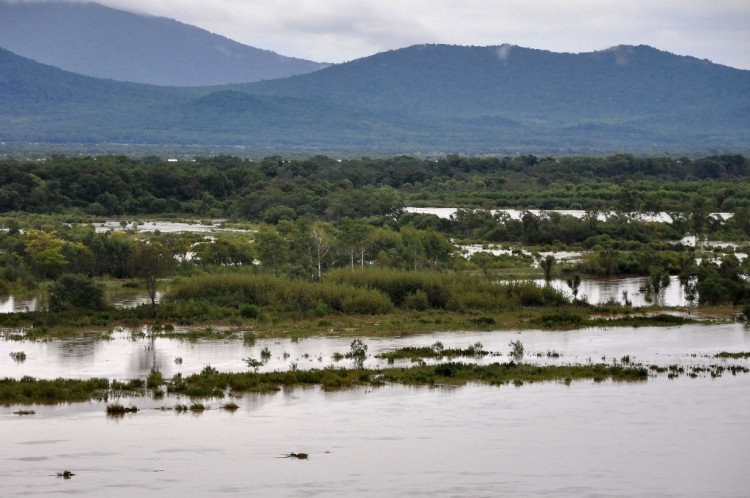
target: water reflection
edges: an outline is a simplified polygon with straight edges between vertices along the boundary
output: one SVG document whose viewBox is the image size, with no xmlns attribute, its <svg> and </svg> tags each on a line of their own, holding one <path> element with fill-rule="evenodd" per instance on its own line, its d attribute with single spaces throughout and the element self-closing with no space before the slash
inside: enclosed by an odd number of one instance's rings
<svg viewBox="0 0 750 498">
<path fill-rule="evenodd" d="M 233 229 L 224 228 L 223 223 L 227 220 L 219 219 L 214 220 L 190 222 L 152 221 L 147 221 L 137 220 L 132 222 L 120 220 L 110 220 L 97 225 L 95 228 L 97 232 L 102 232 L 124 230 L 128 230 L 140 232 L 147 232 L 158 231 L 164 233 L 204 233 L 227 232 L 247 232 L 247 230 Z"/>
<path fill-rule="evenodd" d="M 44 308 L 41 297 L 37 295 L 27 296 L 19 296 L 9 295 L 0 297 L 0 313 L 20 313 L 32 311 L 40 311 Z M 130 308 L 145 304 L 151 304 L 151 299 L 147 292 L 143 291 L 123 290 L 107 290 L 105 296 L 106 301 L 116 308 Z M 156 304 L 160 302 L 163 296 L 162 292 L 157 291 L 155 297 Z"/>
<path fill-rule="evenodd" d="M 616 277 L 582 278 L 578 295 L 579 299 L 586 298 L 590 304 L 603 304 L 613 302 L 622 305 L 626 305 L 626 300 L 636 307 L 649 306 L 653 304 L 670 307 L 685 307 L 696 303 L 690 303 L 683 288 L 680 283 L 678 276 L 670 276 L 670 284 L 658 298 L 649 302 L 645 293 L 639 291 L 648 281 L 648 277 Z M 551 286 L 572 298 L 571 290 L 564 279 L 553 279 L 549 282 Z M 534 280 L 539 287 L 545 285 L 544 280 Z"/>
<path fill-rule="evenodd" d="M 39 304 L 39 298 L 35 296 L 23 298 L 12 295 L 0 296 L 0 313 L 12 313 L 32 311 L 37 311 Z"/>
<path fill-rule="evenodd" d="M 492 214 L 503 213 L 507 214 L 512 219 L 520 220 L 524 213 L 528 212 L 536 216 L 540 216 L 546 213 L 557 213 L 563 215 L 572 216 L 579 219 L 585 217 L 589 212 L 584 210 L 564 209 L 552 209 L 548 210 L 530 209 L 526 210 L 520 209 L 494 209 L 489 210 Z M 448 219 L 458 211 L 458 208 L 407 207 L 406 207 L 405 206 L 404 211 L 410 213 L 432 214 L 441 218 Z M 671 223 L 672 219 L 671 214 L 664 212 L 658 213 L 637 213 L 636 216 L 639 220 L 654 222 Z M 613 211 L 607 212 L 601 211 L 596 211 L 597 219 L 603 221 L 612 216 L 619 215 Z M 724 212 L 718 213 L 711 213 L 710 216 L 724 220 L 731 218 L 734 213 Z"/>
<path fill-rule="evenodd" d="M 69 377 L 74 378 L 106 377 L 120 379 L 145 378 L 153 367 L 158 368 L 167 379 L 178 373 L 185 375 L 200 372 L 207 364 L 220 371 L 238 372 L 249 371 L 245 358 L 261 359 L 261 350 L 268 348 L 272 356 L 258 371 L 286 370 L 290 368 L 309 369 L 330 366 L 352 367 L 351 360 L 334 361 L 333 354 L 348 352 L 353 337 L 326 336 L 294 341 L 290 339 L 259 339 L 252 345 L 244 344 L 241 338 L 219 341 L 201 340 L 193 342 L 148 336 L 132 340 L 128 332 L 114 333 L 111 340 L 71 339 L 37 342 L 0 341 L 0 377 L 10 376 L 16 378 L 27 375 L 43 378 Z M 584 363 L 617 360 L 627 355 L 635 362 L 662 365 L 677 364 L 687 366 L 718 362 L 712 357 L 720 351 L 750 351 L 750 331 L 742 324 L 690 325 L 676 327 L 637 327 L 592 328 L 566 331 L 544 331 L 538 330 L 481 332 L 473 331 L 447 332 L 391 337 L 365 338 L 369 356 L 363 365 L 368 368 L 388 367 L 388 362 L 374 357 L 380 353 L 411 346 L 424 347 L 439 341 L 447 348 L 464 349 L 478 341 L 484 349 L 501 355 L 455 359 L 485 364 L 500 361 L 509 361 L 510 341 L 521 340 L 526 349 L 525 362 L 544 364 Z M 20 364 L 11 360 L 10 352 L 25 351 L 27 359 Z M 407 360 L 394 365 L 410 365 Z"/>
</svg>

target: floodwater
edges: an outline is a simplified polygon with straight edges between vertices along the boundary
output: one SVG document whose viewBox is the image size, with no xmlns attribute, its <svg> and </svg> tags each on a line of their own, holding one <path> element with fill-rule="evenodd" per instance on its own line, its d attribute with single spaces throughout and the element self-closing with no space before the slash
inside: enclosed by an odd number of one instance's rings
<svg viewBox="0 0 750 498">
<path fill-rule="evenodd" d="M 579 300 L 584 298 L 591 304 L 604 304 L 611 301 L 625 306 L 625 292 L 628 300 L 634 306 L 638 307 L 649 306 L 653 304 L 670 307 L 685 307 L 695 303 L 690 303 L 687 298 L 684 289 L 680 284 L 678 276 L 670 276 L 670 283 L 658 297 L 650 302 L 646 300 L 646 295 L 639 290 L 648 282 L 648 277 L 640 277 L 582 278 L 578 294 Z M 571 290 L 564 279 L 551 279 L 550 285 L 572 299 Z M 545 280 L 534 280 L 538 285 L 543 286 Z"/>
<path fill-rule="evenodd" d="M 83 496 L 341 496 L 443 496 L 720 497 L 747 497 L 750 432 L 746 431 L 750 397 L 750 375 L 712 379 L 653 379 L 643 383 L 575 382 L 568 386 L 553 383 L 496 387 L 472 385 L 452 389 L 393 386 L 326 393 L 318 389 L 295 389 L 271 395 L 248 396 L 235 400 L 241 408 L 232 414 L 218 408 L 220 401 L 209 402 L 211 409 L 199 415 L 161 411 L 141 400 L 133 400 L 142 411 L 119 419 L 107 418 L 103 403 L 37 408 L 33 416 L 0 415 L 0 479 L 3 497 L 64 495 Z M 309 454 L 307 461 L 281 457 L 292 452 Z M 68 481 L 54 475 L 66 469 L 76 474 Z"/>
<path fill-rule="evenodd" d="M 351 360 L 344 359 L 336 362 L 333 358 L 334 353 L 348 353 L 353 338 L 331 335 L 299 339 L 258 339 L 254 344 L 246 344 L 240 339 L 187 341 L 172 338 L 144 337 L 133 340 L 127 331 L 113 333 L 111 340 L 101 340 L 92 336 L 50 341 L 0 341 L 0 377 L 77 378 L 105 377 L 122 380 L 146 377 L 152 368 L 158 368 L 167 379 L 178 373 L 187 375 L 200 372 L 207 364 L 220 371 L 235 372 L 249 371 L 244 358 L 261 359 L 261 351 L 267 348 L 272 356 L 259 371 L 287 370 L 294 364 L 299 369 L 323 368 L 329 366 L 352 367 Z M 523 361 L 544 364 L 584 364 L 618 360 L 624 356 L 630 356 L 632 362 L 665 366 L 675 364 L 688 365 L 720 362 L 712 357 L 722 351 L 750 351 L 750 330 L 742 324 L 723 324 L 719 325 L 688 325 L 676 327 L 629 327 L 589 328 L 566 331 L 476 331 L 442 332 L 394 337 L 362 338 L 368 348 L 368 357 L 363 366 L 369 368 L 387 367 L 387 362 L 374 357 L 381 353 L 404 347 L 427 347 L 439 341 L 447 348 L 466 348 L 478 342 L 495 355 L 472 358 L 457 358 L 453 360 L 486 363 L 509 361 L 510 342 L 521 340 L 527 352 Z M 20 351 L 26 353 L 26 361 L 16 363 L 9 354 Z M 394 365 L 407 366 L 409 362 L 403 361 Z M 559 356 L 548 356 L 547 352 L 556 352 Z"/>
<path fill-rule="evenodd" d="M 33 311 L 41 310 L 43 306 L 39 295 L 34 295 L 20 296 L 10 295 L 5 296 L 0 296 L 0 313 L 11 313 Z M 131 308 L 143 304 L 147 304 L 151 302 L 148 293 L 144 292 L 122 291 L 108 290 L 105 294 L 106 301 L 117 308 Z M 163 293 L 157 291 L 155 297 L 157 303 L 161 300 Z"/>
<path fill-rule="evenodd" d="M 245 230 L 223 228 L 223 224 L 226 220 L 217 219 L 215 220 L 188 222 L 156 221 L 142 221 L 125 222 L 124 227 L 122 221 L 116 220 L 110 220 L 94 226 L 97 232 L 120 231 L 125 229 L 140 232 L 153 232 L 158 231 L 162 233 L 205 233 L 228 232 L 248 232 Z"/>
<path fill-rule="evenodd" d="M 246 395 L 233 400 L 241 407 L 233 414 L 220 408 L 226 400 L 204 400 L 209 409 L 199 414 L 160 410 L 191 399 L 175 397 L 108 400 L 138 406 L 140 412 L 115 418 L 105 416 L 105 402 L 30 407 L 35 415 L 13 415 L 18 407 L 0 407 L 0 480 L 3 497 L 64 495 L 85 496 L 497 496 L 557 496 L 730 497 L 747 496 L 750 440 L 746 417 L 750 409 L 750 374 L 724 375 L 720 378 L 653 377 L 644 382 L 626 383 L 584 381 L 493 387 L 475 384 L 455 388 L 391 386 L 325 392 L 318 388 L 296 388 L 269 395 Z M 45 342 L 0 341 L 0 376 L 133 378 L 145 376 L 154 363 L 166 374 L 198 372 L 208 362 L 219 370 L 246 371 L 242 357 L 259 355 L 261 348 L 270 348 L 273 357 L 265 369 L 287 369 L 289 361 L 319 354 L 326 359 L 313 365 L 330 364 L 332 352 L 346 352 L 352 338 L 330 336 L 298 340 L 260 340 L 245 346 L 240 340 L 191 342 L 172 339 L 131 339 L 125 330 L 108 341 L 76 339 Z M 631 361 L 657 365 L 727 363 L 712 356 L 721 351 L 750 351 L 750 328 L 737 324 L 655 328 L 608 328 L 565 331 L 446 332 L 391 338 L 364 338 L 371 355 L 398 347 L 430 345 L 439 339 L 447 349 L 482 342 L 485 348 L 505 355 L 476 361 L 507 361 L 510 340 L 522 340 L 527 352 L 524 361 L 579 363 L 608 361 L 630 354 Z M 14 363 L 8 352 L 23 350 L 27 361 Z M 308 453 L 308 460 L 280 458 L 291 453 Z M 55 475 L 66 470 L 76 474 L 67 480 Z M 546 358 L 547 350 L 561 354 L 557 359 Z M 364 366 L 382 365 L 370 356 Z M 173 363 L 176 354 L 184 357 L 181 366 Z M 746 366 L 749 360 L 729 360 Z"/>
<path fill-rule="evenodd" d="M 505 213 L 512 219 L 520 220 L 524 212 L 529 212 L 536 216 L 539 216 L 545 213 L 557 213 L 564 215 L 572 216 L 580 219 L 587 215 L 588 212 L 584 210 L 574 210 L 556 209 L 546 210 L 530 209 L 526 210 L 520 209 L 494 209 L 489 210 L 492 214 L 501 213 Z M 405 207 L 404 211 L 410 213 L 432 214 L 441 218 L 448 219 L 457 212 L 458 208 L 411 207 L 410 207 Z M 637 218 L 644 221 L 671 223 L 672 219 L 671 214 L 664 212 L 658 213 L 637 213 Z M 722 220 L 726 220 L 732 217 L 734 213 L 724 212 L 712 213 L 709 215 Z M 597 212 L 597 219 L 604 221 L 607 217 L 617 214 L 614 212 Z"/>
</svg>

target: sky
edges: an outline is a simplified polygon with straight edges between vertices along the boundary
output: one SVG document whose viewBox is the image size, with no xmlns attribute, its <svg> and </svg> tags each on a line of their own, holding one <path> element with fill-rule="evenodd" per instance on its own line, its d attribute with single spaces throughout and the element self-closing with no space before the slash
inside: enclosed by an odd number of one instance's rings
<svg viewBox="0 0 750 498">
<path fill-rule="evenodd" d="M 248 45 L 274 51 L 284 55 L 332 63 L 344 62 L 383 51 L 423 43 L 440 43 L 464 45 L 496 45 L 509 44 L 561 52 L 589 52 L 623 44 L 644 44 L 681 55 L 688 55 L 743 69 L 750 69 L 750 1 L 744 0 L 96 0 L 101 4 L 138 13 L 167 17 L 208 30 Z"/>
</svg>

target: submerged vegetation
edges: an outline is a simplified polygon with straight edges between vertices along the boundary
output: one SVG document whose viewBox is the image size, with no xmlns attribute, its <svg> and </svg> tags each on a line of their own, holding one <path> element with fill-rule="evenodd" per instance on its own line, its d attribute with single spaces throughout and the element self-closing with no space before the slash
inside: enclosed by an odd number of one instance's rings
<svg viewBox="0 0 750 498">
<path fill-rule="evenodd" d="M 283 388 L 313 386 L 318 386 L 325 390 L 392 384 L 436 386 L 445 385 L 462 385 L 475 382 L 498 386 L 511 384 L 516 386 L 538 382 L 560 382 L 568 385 L 573 381 L 583 380 L 602 381 L 645 381 L 651 376 L 664 373 L 671 379 L 683 374 L 693 378 L 703 376 L 719 377 L 726 371 L 733 375 L 750 372 L 746 366 L 732 364 L 720 364 L 680 366 L 643 365 L 632 362 L 629 356 L 623 357 L 619 362 L 575 365 L 536 365 L 512 360 L 504 363 L 478 364 L 451 361 L 429 365 L 419 360 L 447 356 L 485 356 L 492 354 L 481 349 L 481 345 L 474 345 L 465 350 L 441 349 L 435 345 L 428 348 L 404 348 L 379 356 L 388 359 L 412 359 L 420 362 L 410 367 L 375 369 L 367 369 L 357 362 L 352 369 L 330 367 L 321 369 L 301 370 L 294 368 L 285 371 L 226 373 L 207 366 L 200 373 L 184 376 L 178 373 L 172 378 L 164 381 L 169 394 L 194 398 L 224 398 L 227 394 L 238 395 L 249 392 L 258 393 L 273 393 Z M 26 377 L 19 380 L 6 378 L 0 380 L 0 403 L 7 405 L 50 404 L 96 400 L 104 401 L 113 396 L 146 396 L 146 386 L 143 380 L 135 379 L 124 383 L 105 379 L 76 380 L 72 379 L 45 380 Z M 110 402 L 106 410 L 109 415 L 119 415 L 138 412 L 138 408 Z M 188 405 L 179 403 L 174 406 L 175 411 L 201 412 L 210 408 L 197 400 Z M 223 410 L 234 411 L 240 407 L 231 401 L 220 405 Z M 518 349 L 514 344 L 510 354 L 511 358 L 517 358 Z M 559 353 L 548 352 L 547 356 L 558 359 Z"/>
</svg>

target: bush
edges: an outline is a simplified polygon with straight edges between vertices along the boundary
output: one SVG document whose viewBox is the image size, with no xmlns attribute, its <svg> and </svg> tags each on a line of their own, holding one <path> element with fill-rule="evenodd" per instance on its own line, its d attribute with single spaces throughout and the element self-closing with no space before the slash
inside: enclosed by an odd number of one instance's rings
<svg viewBox="0 0 750 498">
<path fill-rule="evenodd" d="M 245 318 L 249 318 L 254 319 L 258 318 L 260 313 L 260 309 L 256 305 L 252 304 L 240 304 L 239 311 L 241 317 Z"/>
<path fill-rule="evenodd" d="M 96 282 L 91 278 L 78 274 L 64 274 L 51 284 L 49 292 L 49 307 L 50 311 L 57 312 L 76 310 L 100 310 L 106 307 L 104 300 L 104 286 Z"/>
<path fill-rule="evenodd" d="M 427 294 L 423 290 L 418 290 L 414 292 L 409 294 L 408 294 L 404 300 L 404 307 L 410 309 L 422 311 L 427 310 L 430 306 Z"/>
</svg>

